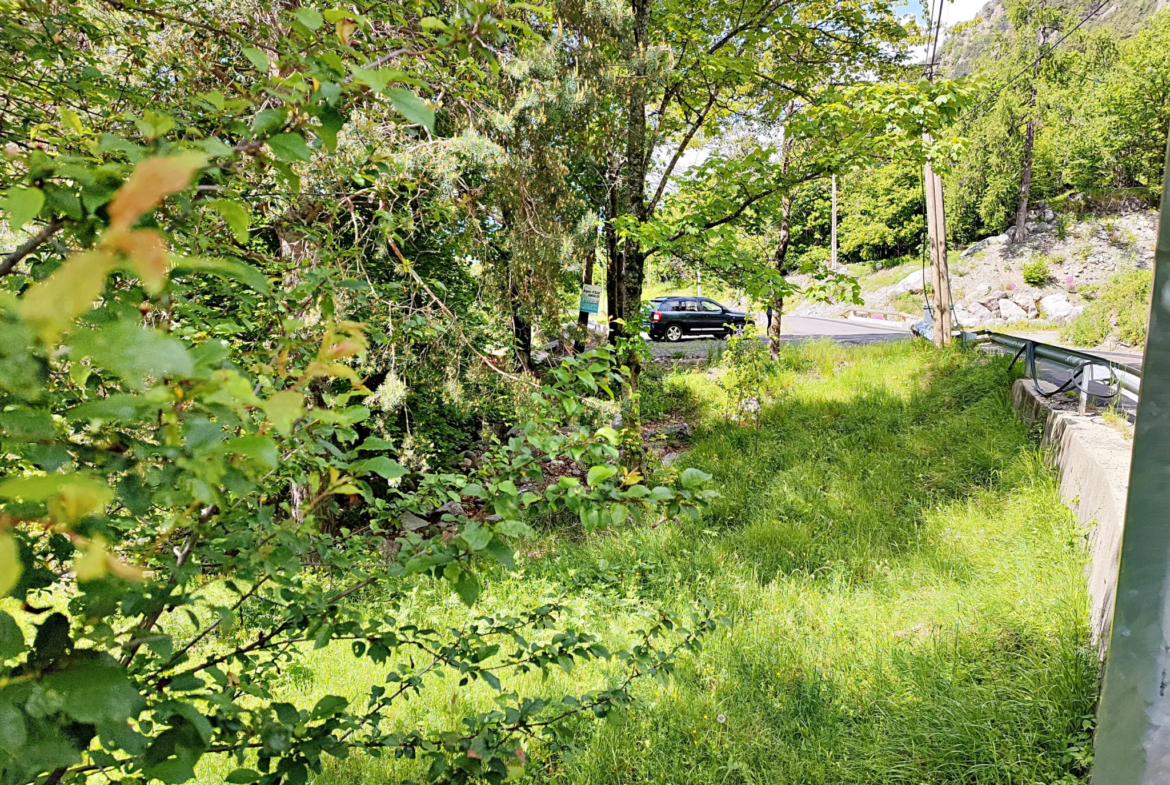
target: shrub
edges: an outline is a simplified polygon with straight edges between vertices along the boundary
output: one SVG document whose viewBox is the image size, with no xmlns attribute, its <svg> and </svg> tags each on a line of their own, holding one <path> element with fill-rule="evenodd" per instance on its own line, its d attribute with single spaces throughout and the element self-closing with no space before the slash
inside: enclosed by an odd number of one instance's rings
<svg viewBox="0 0 1170 785">
<path fill-rule="evenodd" d="M 1148 320 L 1152 273 L 1147 270 L 1135 270 L 1115 276 L 1109 283 L 1099 289 L 1085 311 L 1070 322 L 1061 333 L 1063 339 L 1076 345 L 1096 346 L 1114 334 L 1122 342 L 1131 345 L 1137 345 L 1145 342 Z"/>
<path fill-rule="evenodd" d="M 1040 287 L 1046 284 L 1050 277 L 1049 265 L 1047 259 L 1043 256 L 1037 256 L 1032 259 L 1023 265 L 1022 272 L 1024 281 L 1032 286 Z"/>
</svg>

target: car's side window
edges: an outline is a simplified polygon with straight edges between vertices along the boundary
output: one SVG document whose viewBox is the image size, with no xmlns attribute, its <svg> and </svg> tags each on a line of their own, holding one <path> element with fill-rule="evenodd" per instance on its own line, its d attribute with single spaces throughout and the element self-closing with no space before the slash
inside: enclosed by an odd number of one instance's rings
<svg viewBox="0 0 1170 785">
<path fill-rule="evenodd" d="M 677 300 L 668 300 L 663 302 L 659 309 L 661 311 L 666 312 L 670 312 L 678 310 L 677 306 L 678 302 Z"/>
<path fill-rule="evenodd" d="M 722 308 L 717 304 L 713 302 L 709 301 L 701 301 L 701 307 L 703 311 L 708 312 L 722 312 Z"/>
<path fill-rule="evenodd" d="M 691 300 L 682 300 L 678 302 L 678 306 L 676 310 L 691 312 L 697 311 L 695 301 Z"/>
</svg>

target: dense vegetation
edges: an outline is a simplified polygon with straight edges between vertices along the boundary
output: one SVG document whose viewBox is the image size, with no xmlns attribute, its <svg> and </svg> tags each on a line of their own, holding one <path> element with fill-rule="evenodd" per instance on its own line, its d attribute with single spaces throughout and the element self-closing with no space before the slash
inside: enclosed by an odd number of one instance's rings
<svg viewBox="0 0 1170 785">
<path fill-rule="evenodd" d="M 1076 543 L 1021 425 L 1003 425 L 1004 365 L 909 347 L 860 353 L 781 351 L 777 318 L 770 347 L 737 340 L 708 375 L 647 373 L 639 325 L 648 273 L 700 266 L 781 311 L 797 270 L 810 274 L 802 297 L 856 296 L 858 282 L 827 262 L 828 177 L 843 181 L 842 249 L 847 259 L 880 260 L 914 251 L 921 238 L 919 169 L 928 158 L 959 181 L 956 236 L 995 225 L 1002 182 L 973 180 L 1034 159 L 1037 194 L 1160 179 L 1144 127 L 1163 118 L 1164 102 L 1109 104 L 1163 63 L 1167 14 L 1123 44 L 1078 39 L 1068 52 L 1115 81 L 1082 115 L 1120 130 L 1052 175 L 1044 105 L 987 81 L 924 80 L 910 54 L 927 36 L 896 0 L 759 0 L 512 3 L 434 0 L 325 4 L 239 0 L 0 0 L 0 638 L 0 783 L 211 781 L 276 783 L 402 777 L 440 782 L 613 781 L 616 773 L 690 781 L 785 777 L 814 781 L 980 781 L 991 760 L 1008 767 L 985 781 L 1055 782 L 1084 773 L 1092 680 L 1082 644 Z M 1009 145 L 997 161 L 974 167 L 988 95 L 1005 111 L 1027 104 L 1036 154 Z M 665 468 L 644 445 L 643 416 L 701 419 L 693 454 Z M 581 282 L 605 283 L 608 322 L 594 334 L 574 311 Z M 1004 69 L 1027 55 L 1029 9 L 1062 26 L 1038 0 L 1019 6 L 1021 30 L 998 50 Z M 995 551 L 1009 553 L 1032 578 L 1027 595 L 1013 594 Z M 1045 71 L 1028 83 L 1055 95 Z M 699 712 L 718 718 L 700 739 Z"/>
</svg>

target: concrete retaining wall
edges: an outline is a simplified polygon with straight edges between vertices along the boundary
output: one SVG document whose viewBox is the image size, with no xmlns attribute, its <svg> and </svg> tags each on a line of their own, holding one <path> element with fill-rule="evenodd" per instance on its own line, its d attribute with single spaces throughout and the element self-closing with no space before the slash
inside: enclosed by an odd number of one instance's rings
<svg viewBox="0 0 1170 785">
<path fill-rule="evenodd" d="M 1013 404 L 1025 419 L 1032 422 L 1043 422 L 1043 445 L 1050 449 L 1049 455 L 1059 474 L 1061 497 L 1078 516 L 1089 535 L 1090 555 L 1087 578 L 1090 598 L 1092 639 L 1102 657 L 1108 643 L 1114 600 L 1127 496 L 1132 441 L 1093 414 L 1077 414 L 1075 401 L 1062 396 L 1046 399 L 1037 394 L 1031 380 L 1019 379 L 1012 385 Z M 1042 390 L 1050 390 L 1055 387 L 1041 380 Z"/>
</svg>

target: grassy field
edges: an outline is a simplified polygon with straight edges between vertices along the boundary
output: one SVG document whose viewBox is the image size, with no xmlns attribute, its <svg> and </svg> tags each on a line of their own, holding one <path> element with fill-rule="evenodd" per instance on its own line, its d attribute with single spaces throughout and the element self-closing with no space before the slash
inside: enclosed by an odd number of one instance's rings
<svg viewBox="0 0 1170 785">
<path fill-rule="evenodd" d="M 594 534 L 550 523 L 528 545 L 515 573 L 493 572 L 476 613 L 516 611 L 555 596 L 570 604 L 573 624 L 621 645 L 657 606 L 681 607 L 701 599 L 731 619 L 668 683 L 641 683 L 632 709 L 599 723 L 580 721 L 567 727 L 568 752 L 533 746 L 521 782 L 569 785 L 655 783 L 764 783 L 803 784 L 1082 783 L 1088 761 L 1097 669 L 1088 648 L 1083 539 L 1028 431 L 1009 406 L 1007 360 L 958 351 L 940 356 L 928 347 L 896 343 L 848 348 L 823 343 L 786 348 L 780 365 L 746 390 L 731 383 L 732 372 L 653 367 L 645 383 L 646 412 L 687 416 L 696 428 L 690 450 L 664 473 L 695 465 L 711 473 L 722 496 L 701 520 L 636 525 Z M 299 705 L 328 690 L 360 701 L 386 671 L 333 646 L 304 655 L 287 673 L 286 697 Z M 453 677 L 427 695 L 403 705 L 392 722 L 400 728 L 452 726 L 470 711 L 490 711 L 495 696 L 483 685 L 459 687 Z M 415 762 L 356 757 L 329 763 L 318 783 L 389 783 L 422 776 Z M 505 684 L 505 688 L 554 695 L 601 685 L 615 676 L 603 665 Z M 469 615 L 442 587 L 424 585 L 413 592 L 407 612 L 434 625 L 457 624 Z M 235 763 L 206 761 L 200 780 L 218 783 Z M 746 397 L 763 402 L 757 412 L 741 405 Z"/>
</svg>

